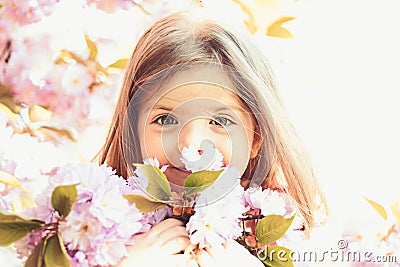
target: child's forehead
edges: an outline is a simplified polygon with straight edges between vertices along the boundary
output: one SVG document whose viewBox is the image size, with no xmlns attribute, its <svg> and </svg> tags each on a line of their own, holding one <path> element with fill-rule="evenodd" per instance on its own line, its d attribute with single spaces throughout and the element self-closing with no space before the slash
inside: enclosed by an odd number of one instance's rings
<svg viewBox="0 0 400 267">
<path fill-rule="evenodd" d="M 154 111 L 163 110 L 178 112 L 192 113 L 195 112 L 212 112 L 228 110 L 239 112 L 247 112 L 240 99 L 232 90 L 216 84 L 201 82 L 193 82 L 184 84 L 171 89 L 159 96 L 153 96 L 151 100 L 146 102 L 142 109 L 145 113 Z"/>
<path fill-rule="evenodd" d="M 171 76 L 161 87 L 161 91 L 167 91 L 180 86 L 187 83 L 196 83 L 194 82 L 205 83 L 216 84 L 231 90 L 234 91 L 235 86 L 232 82 L 228 74 L 229 69 L 221 65 L 217 64 L 200 64 L 195 65 L 190 68 L 179 70 L 178 68 L 172 69 L 173 72 Z"/>
<path fill-rule="evenodd" d="M 228 102 L 236 103 L 238 102 L 238 98 L 233 90 L 218 84 L 209 83 L 205 82 L 195 82 L 183 84 L 169 90 L 164 94 L 160 97 L 158 102 L 171 102 L 169 103 L 186 101 L 192 99 L 216 99 L 214 100 L 230 103 Z"/>
<path fill-rule="evenodd" d="M 165 109 L 173 109 L 185 103 L 190 103 L 193 109 L 200 108 L 220 108 L 245 109 L 241 100 L 237 95 L 235 86 L 228 74 L 228 69 L 215 64 L 207 64 L 199 63 L 189 68 L 173 69 L 173 73 L 170 73 L 169 77 L 155 92 L 154 90 L 147 102 L 143 107 L 145 112 L 161 107 Z"/>
</svg>

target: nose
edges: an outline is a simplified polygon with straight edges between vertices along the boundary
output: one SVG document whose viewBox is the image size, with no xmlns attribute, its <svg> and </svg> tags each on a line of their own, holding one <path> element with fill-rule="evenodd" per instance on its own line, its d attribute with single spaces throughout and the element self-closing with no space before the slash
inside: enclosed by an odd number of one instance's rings
<svg viewBox="0 0 400 267">
<path fill-rule="evenodd" d="M 203 140 L 209 140 L 213 141 L 213 136 L 208 124 L 208 120 L 204 118 L 197 118 L 199 119 L 192 120 L 186 123 L 181 129 L 179 136 L 179 149 L 181 153 L 183 148 L 183 147 L 187 147 L 191 144 L 195 146 L 202 154 L 201 148 L 201 144 Z"/>
</svg>

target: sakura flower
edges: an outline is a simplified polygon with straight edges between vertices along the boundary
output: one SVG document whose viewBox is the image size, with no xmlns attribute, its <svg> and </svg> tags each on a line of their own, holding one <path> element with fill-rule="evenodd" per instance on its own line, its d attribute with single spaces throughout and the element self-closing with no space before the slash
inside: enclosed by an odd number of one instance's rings
<svg viewBox="0 0 400 267">
<path fill-rule="evenodd" d="M 89 70 L 81 65 L 77 64 L 68 64 L 65 71 L 63 76 L 61 79 L 61 85 L 64 90 L 65 93 L 69 95 L 73 95 L 75 93 L 74 92 L 87 90 L 87 89 L 94 79 L 93 75 L 89 72 Z"/>
<path fill-rule="evenodd" d="M 72 267 L 90 267 L 89 263 L 84 252 L 77 250 L 79 251 L 77 251 L 73 253 L 68 254 L 70 262 Z"/>
<path fill-rule="evenodd" d="M 24 237 L 18 241 L 14 242 L 14 246 L 20 259 L 26 256 L 29 256 L 31 251 L 32 251 L 44 236 L 44 232 L 43 228 L 39 228 L 32 231 Z"/>
<path fill-rule="evenodd" d="M 21 29 L 15 34 L 12 45 L 12 54 L 6 68 L 2 82 L 3 83 L 12 87 L 12 92 L 15 99 L 29 106 L 38 105 L 47 107 L 56 117 L 62 115 L 65 122 L 66 118 L 65 115 L 74 115 L 74 121 L 77 117 L 86 118 L 89 113 L 90 94 L 88 87 L 94 80 L 93 76 L 86 68 L 79 64 L 72 62 L 69 64 L 55 64 L 54 61 L 58 51 L 65 48 L 54 41 L 56 38 L 49 33 L 40 31 L 34 28 L 30 32 L 25 29 Z M 25 55 L 30 54 L 30 60 L 27 61 Z M 79 122 L 75 122 L 75 124 L 71 123 L 67 126 L 74 126 Z M 46 49 L 46 53 L 42 52 Z"/>
<path fill-rule="evenodd" d="M 189 146 L 182 149 L 182 156 L 181 160 L 185 165 L 186 169 L 193 172 L 203 170 L 217 170 L 221 169 L 224 164 L 223 161 L 223 155 L 214 146 L 212 142 L 208 140 L 203 140 L 200 146 L 201 152 L 200 154 L 199 150 L 194 145 L 190 144 Z"/>
<path fill-rule="evenodd" d="M 126 188 L 121 190 L 124 185 L 121 181 L 123 178 L 116 175 L 112 169 L 104 165 L 98 165 L 94 163 L 80 163 L 76 164 L 69 164 L 59 169 L 54 176 L 49 179 L 49 183 L 47 187 L 40 196 L 36 198 L 37 206 L 34 210 L 43 217 L 47 214 L 54 214 L 55 212 L 51 206 L 51 196 L 55 187 L 62 185 L 69 185 L 76 184 L 76 187 L 78 195 L 68 216 L 59 221 L 59 231 L 63 241 L 67 248 L 67 251 L 70 255 L 76 255 L 81 258 L 76 259 L 72 256 L 72 262 L 87 262 L 91 266 L 107 266 L 117 264 L 120 259 L 127 254 L 125 244 L 129 243 L 132 236 L 140 231 L 143 226 L 142 221 L 143 215 L 135 206 L 130 204 L 123 196 L 121 192 L 129 190 L 128 185 L 124 184 Z M 84 253 L 86 259 L 82 259 L 82 254 L 75 251 L 80 251 Z M 53 216 L 57 221 L 57 216 Z"/>
<path fill-rule="evenodd" d="M 251 208 L 256 209 L 260 209 L 262 215 L 266 216 L 272 214 L 281 215 L 283 216 L 287 214 L 287 210 L 286 208 L 288 200 L 286 195 L 275 190 L 265 189 L 263 190 L 260 186 L 255 190 L 245 190 L 245 198 L 247 203 Z"/>
<path fill-rule="evenodd" d="M 135 176 L 128 179 L 128 183 L 132 188 L 141 189 L 144 193 L 148 185 L 148 182 L 147 177 L 145 173 L 142 169 L 141 166 L 137 166 L 135 172 Z M 168 165 L 163 166 L 160 168 L 160 164 L 157 158 L 149 158 L 144 160 L 144 164 L 147 165 L 152 165 L 160 169 L 160 171 L 163 172 L 167 169 Z"/>
<path fill-rule="evenodd" d="M 102 225 L 100 221 L 95 217 L 87 211 L 78 212 L 73 209 L 69 215 L 68 220 L 60 223 L 60 230 L 62 238 L 69 250 L 74 250 L 78 249 L 84 251 L 88 251 L 91 247 L 91 242 L 100 238 L 104 238 L 104 234 L 102 234 Z"/>
<path fill-rule="evenodd" d="M 137 194 L 141 195 L 146 196 L 145 190 L 147 187 L 148 183 L 147 179 L 143 176 L 132 176 L 134 177 L 129 177 L 126 181 L 126 186 L 127 184 L 129 189 L 123 194 Z"/>
<path fill-rule="evenodd" d="M 96 194 L 93 194 L 91 201 L 90 213 L 94 215 L 103 225 L 105 227 L 110 227 L 117 223 L 118 224 L 122 223 L 121 219 L 122 220 L 126 214 L 127 210 L 129 206 L 126 200 L 122 197 L 120 191 L 116 188 L 111 187 L 116 185 L 105 185 L 97 189 L 96 190 Z"/>
<path fill-rule="evenodd" d="M 0 15 L 2 18 L 17 24 L 23 25 L 36 22 L 40 20 L 44 16 L 49 15 L 53 9 L 54 5 L 60 1 L 58 0 L 38 0 L 34 1 L 16 0 L 6 0 L 2 2 L 2 7 L 0 10 Z"/>
<path fill-rule="evenodd" d="M 227 221 L 222 218 L 218 215 L 218 210 L 211 210 L 204 207 L 197 210 L 195 214 L 191 217 L 186 227 L 190 235 L 190 240 L 192 244 L 198 244 L 200 248 L 209 247 L 215 245 L 224 243 L 229 237 L 219 233 L 225 233 L 225 229 L 229 228 L 233 236 L 237 235 L 238 237 L 240 234 L 240 226 L 238 229 L 235 224 L 230 224 L 226 225 Z"/>
<path fill-rule="evenodd" d="M 236 238 L 241 235 L 240 219 L 245 211 L 247 211 L 242 197 L 243 193 L 243 189 L 239 183 L 237 183 L 235 188 L 222 198 L 208 205 L 202 206 L 194 206 L 195 214 L 191 216 L 186 227 L 190 235 L 190 240 L 192 244 L 198 244 L 200 249 L 201 248 L 224 244 L 226 240 Z"/>
<path fill-rule="evenodd" d="M 151 212 L 147 213 L 145 213 L 140 221 L 142 223 L 142 227 L 139 232 L 145 232 L 149 231 L 151 227 L 157 224 L 166 218 L 171 216 L 172 214 L 172 209 L 170 206 L 166 206 L 163 208 L 161 208 Z"/>
<path fill-rule="evenodd" d="M 96 0 L 86 0 L 86 1 L 89 6 L 91 5 L 95 5 L 97 8 L 109 13 L 114 13 L 116 10 L 121 9 L 128 9 L 128 8 L 133 6 L 133 2 L 135 1 L 129 0 L 100 0 L 102 1 Z"/>
<path fill-rule="evenodd" d="M 89 253 L 89 261 L 92 266 L 103 266 L 116 265 L 123 257 L 128 255 L 125 245 L 125 242 L 117 238 L 113 237 L 107 237 L 101 241 L 98 245 L 96 253 Z"/>
<path fill-rule="evenodd" d="M 144 164 L 147 165 L 152 165 L 158 168 L 163 172 L 167 169 L 168 165 L 165 165 L 160 168 L 160 164 L 157 158 L 156 157 L 154 158 L 149 158 L 144 160 Z"/>
<path fill-rule="evenodd" d="M 219 176 L 216 181 L 202 192 L 196 201 L 198 207 L 199 206 L 207 205 L 224 198 L 228 195 L 234 195 L 236 192 L 236 195 L 242 197 L 242 192 L 237 193 L 240 188 L 242 188 L 240 185 L 240 174 L 239 170 L 235 167 L 231 166 L 227 166 Z"/>
</svg>

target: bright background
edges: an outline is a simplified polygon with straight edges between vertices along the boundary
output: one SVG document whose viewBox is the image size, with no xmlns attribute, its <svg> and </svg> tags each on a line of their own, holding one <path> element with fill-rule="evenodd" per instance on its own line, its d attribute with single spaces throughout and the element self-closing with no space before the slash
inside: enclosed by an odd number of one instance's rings
<svg viewBox="0 0 400 267">
<path fill-rule="evenodd" d="M 398 189 L 400 159 L 399 94 L 400 48 L 399 14 L 400 3 L 396 0 L 241 0 L 202 1 L 204 6 L 217 16 L 246 22 L 255 40 L 265 49 L 281 89 L 283 98 L 296 127 L 310 153 L 314 167 L 328 199 L 333 227 L 341 233 L 349 232 L 378 239 L 396 220 L 390 211 L 390 205 L 399 200 Z M 0 181 L 1 205 L 12 210 L 19 210 L 32 203 L 31 198 L 40 188 L 35 179 L 51 167 L 66 162 L 91 160 L 102 144 L 117 96 L 125 59 L 129 56 L 138 37 L 155 20 L 171 12 L 191 6 L 195 1 L 176 1 L 86 0 L 2 1 L 0 11 L 0 128 L 0 180 L 7 172 L 32 192 L 15 194 Z M 383 220 L 365 200 L 364 196 L 383 204 L 390 218 Z M 12 41 L 8 50 L 7 41 Z"/>
</svg>

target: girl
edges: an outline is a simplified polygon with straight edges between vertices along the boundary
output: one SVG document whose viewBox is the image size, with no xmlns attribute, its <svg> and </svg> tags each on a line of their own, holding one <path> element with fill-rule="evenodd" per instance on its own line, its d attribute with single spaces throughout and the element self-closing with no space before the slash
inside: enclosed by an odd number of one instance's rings
<svg viewBox="0 0 400 267">
<path fill-rule="evenodd" d="M 120 176 L 127 177 L 132 175 L 131 163 L 140 162 L 149 157 L 157 157 L 162 165 L 169 165 L 166 175 L 170 182 L 179 187 L 188 173 L 183 169 L 178 158 L 183 147 L 193 143 L 201 151 L 201 140 L 211 140 L 223 155 L 225 162 L 239 167 L 242 174 L 241 184 L 244 188 L 261 186 L 265 188 L 278 189 L 287 193 L 293 198 L 304 220 L 303 230 L 308 234 L 314 224 L 314 213 L 317 208 L 317 197 L 325 207 L 325 202 L 308 159 L 287 116 L 269 67 L 263 55 L 251 42 L 249 36 L 221 23 L 189 13 L 182 12 L 170 15 L 154 23 L 140 38 L 127 67 L 119 99 L 115 111 L 111 127 L 101 154 L 101 163 L 106 163 L 115 169 Z M 142 262 L 151 267 L 152 253 L 163 255 L 163 266 L 167 262 L 176 265 L 181 259 L 179 252 L 184 251 L 190 244 L 184 225 L 179 221 L 168 219 L 155 226 L 148 232 L 134 237 L 135 245 L 130 248 L 130 256 L 123 264 Z M 219 265 L 219 261 L 226 264 L 229 257 L 238 266 L 251 263 L 262 266 L 259 261 L 235 242 L 227 242 L 224 248 L 212 248 L 204 251 L 198 260 L 201 266 Z"/>
</svg>

